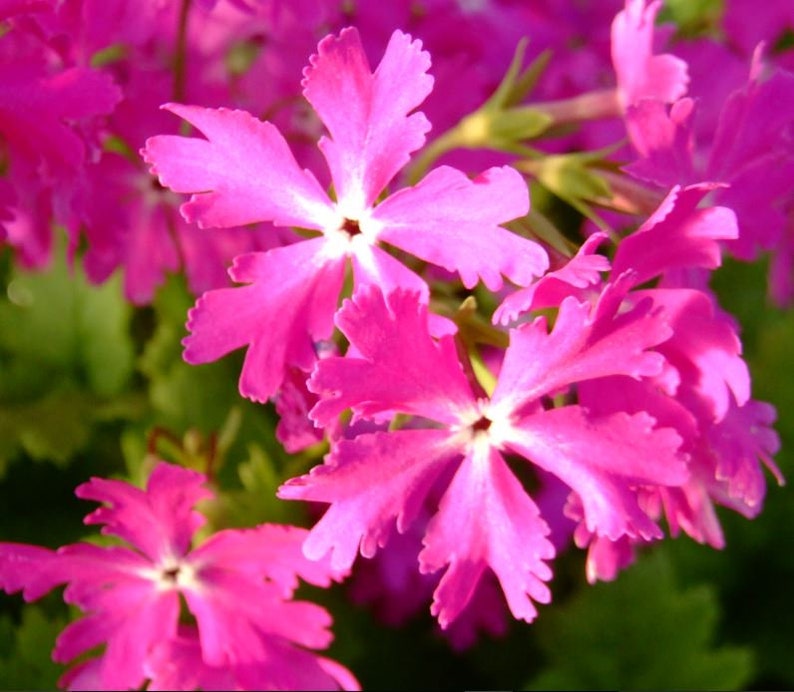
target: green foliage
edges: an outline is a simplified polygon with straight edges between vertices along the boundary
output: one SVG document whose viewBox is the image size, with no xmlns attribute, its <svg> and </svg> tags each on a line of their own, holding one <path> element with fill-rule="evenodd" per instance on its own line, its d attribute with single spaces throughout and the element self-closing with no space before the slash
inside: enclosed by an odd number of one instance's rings
<svg viewBox="0 0 794 692">
<path fill-rule="evenodd" d="M 531 174 L 540 184 L 583 216 L 589 219 L 607 233 L 611 230 L 604 220 L 595 212 L 593 205 L 601 204 L 609 207 L 613 196 L 610 186 L 599 167 L 603 164 L 603 158 L 609 149 L 596 152 L 575 153 L 545 156 L 539 159 L 526 159 L 515 164 L 517 168 Z"/>
<path fill-rule="evenodd" d="M 131 375 L 133 367 L 133 351 L 128 335 L 131 308 L 123 298 L 118 280 L 111 280 L 100 286 L 89 285 L 78 264 L 70 268 L 62 255 L 47 272 L 31 273 L 17 268 L 12 274 L 6 290 L 6 296 L 0 303 L 0 323 L 4 324 L 0 337 L 0 347 L 4 354 L 13 354 L 25 364 L 25 377 L 32 376 L 34 381 L 42 380 L 34 374 L 37 369 L 74 380 L 99 395 L 111 396 L 122 390 Z"/>
<path fill-rule="evenodd" d="M 666 0 L 659 16 L 659 22 L 664 23 L 672 22 L 677 26 L 679 34 L 691 36 L 713 31 L 721 18 L 724 8 L 724 0 Z"/>
<path fill-rule="evenodd" d="M 725 626 L 734 639 L 752 644 L 755 649 L 760 682 L 757 686 L 788 688 L 794 687 L 794 631 L 783 624 L 787 619 L 781 614 L 794 613 L 794 594 L 790 587 L 794 579 L 794 552 L 788 547 L 794 544 L 794 486 L 792 482 L 792 449 L 794 445 L 794 389 L 788 376 L 794 351 L 794 312 L 780 310 L 770 305 L 766 295 L 765 262 L 747 266 L 732 262 L 717 274 L 719 291 L 729 308 L 740 317 L 743 328 L 743 339 L 753 375 L 753 392 L 755 397 L 775 404 L 778 414 L 776 429 L 780 433 L 782 448 L 775 460 L 789 483 L 781 489 L 767 473 L 769 486 L 763 510 L 757 518 L 749 522 L 740 517 L 724 515 L 728 544 L 724 556 L 701 556 L 702 570 L 721 589 L 726 607 Z"/>
<path fill-rule="evenodd" d="M 42 609 L 34 605 L 24 608 L 21 624 L 15 629 L 11 618 L 7 616 L 0 616 L 0 679 L 3 689 L 22 690 L 55 689 L 57 680 L 63 672 L 63 668 L 52 661 L 50 655 L 57 635 L 65 625 L 64 620 L 47 618 Z"/>
<path fill-rule="evenodd" d="M 238 465 L 237 470 L 242 487 L 230 490 L 222 495 L 215 511 L 215 523 L 224 527 L 234 526 L 239 527 L 253 526 L 265 522 L 271 522 L 291 524 L 306 524 L 304 503 L 280 501 L 275 501 L 276 490 L 286 478 L 278 469 L 278 465 L 269 454 L 258 445 L 252 444 L 248 446 L 248 459 Z"/>
<path fill-rule="evenodd" d="M 703 586 L 681 590 L 675 585 L 670 562 L 658 549 L 653 555 L 641 560 L 622 574 L 616 582 L 599 584 L 583 590 L 566 603 L 557 605 L 543 614 L 535 627 L 540 645 L 549 658 L 550 666 L 530 682 L 530 689 L 734 689 L 742 687 L 749 679 L 752 671 L 752 656 L 748 649 L 728 646 L 715 647 L 711 644 L 719 610 L 715 595 L 709 587 Z"/>
<path fill-rule="evenodd" d="M 153 334 L 146 344 L 139 362 L 139 369 L 147 377 L 149 398 L 158 424 L 180 434 L 193 426 L 207 433 L 219 429 L 231 407 L 243 403 L 236 387 L 240 364 L 234 356 L 206 365 L 194 366 L 183 362 L 181 341 L 187 334 L 185 327 L 186 315 L 194 300 L 180 279 L 174 277 L 159 291 L 154 304 L 156 326 Z M 272 431 L 265 427 L 259 432 L 264 438 Z M 261 418 L 262 407 L 255 407 Z"/>
<path fill-rule="evenodd" d="M 10 271 L 4 296 L 0 300 L 0 419 L 0 472 L 4 471 L 6 462 L 24 452 L 33 458 L 65 463 L 88 442 L 93 422 L 130 414 L 131 402 L 113 398 L 121 394 L 128 385 L 133 371 L 133 345 L 128 332 L 132 309 L 124 300 L 117 279 L 98 287 L 90 285 L 82 274 L 79 263 L 69 266 L 62 252 L 47 272 L 33 273 L 18 269 Z"/>
<path fill-rule="evenodd" d="M 12 458 L 24 450 L 32 459 L 49 460 L 61 464 L 68 462 L 71 457 L 84 446 L 89 436 L 90 428 L 89 422 L 96 399 L 92 395 L 67 387 L 63 387 L 49 392 L 34 401 L 10 406 L 0 406 L 0 460 Z"/>
</svg>

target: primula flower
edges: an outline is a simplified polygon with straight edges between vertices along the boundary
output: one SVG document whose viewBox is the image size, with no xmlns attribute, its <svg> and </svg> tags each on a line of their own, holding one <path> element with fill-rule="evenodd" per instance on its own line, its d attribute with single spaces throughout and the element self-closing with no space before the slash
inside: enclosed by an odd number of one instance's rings
<svg viewBox="0 0 794 692">
<path fill-rule="evenodd" d="M 662 533 L 637 504 L 635 488 L 640 485 L 679 485 L 688 478 L 686 463 L 677 453 L 681 440 L 673 430 L 656 428 L 654 419 L 645 413 L 592 417 L 578 404 L 547 409 L 548 397 L 564 392 L 576 382 L 618 374 L 640 378 L 660 372 L 662 356 L 646 350 L 669 337 L 669 329 L 642 305 L 617 316 L 615 299 L 607 295 L 595 309 L 572 298 L 563 302 L 554 329 L 549 333 L 543 317 L 512 331 L 494 393 L 489 399 L 469 383 L 457 355 L 453 336 L 446 335 L 436 340 L 429 335 L 427 309 L 415 294 L 397 290 L 386 299 L 376 287 L 368 287 L 344 303 L 336 324 L 349 340 L 355 356 L 331 357 L 319 362 L 308 384 L 321 397 L 310 416 L 324 426 L 349 407 L 357 419 L 405 414 L 432 422 L 429 426 L 363 434 L 336 442 L 324 465 L 286 483 L 279 491 L 279 497 L 331 503 L 310 533 L 303 550 L 312 559 L 331 553 L 331 564 L 342 570 L 350 566 L 359 551 L 369 558 L 385 543 L 395 521 L 398 532 L 409 530 L 433 487 L 445 488 L 426 531 L 419 561 L 422 572 L 444 571 L 431 610 L 445 628 L 464 610 L 486 569 L 495 573 L 513 616 L 530 622 L 536 615 L 535 602 L 548 603 L 551 572 L 546 562 L 556 553 L 540 511 L 506 463 L 504 454 L 514 453 L 565 482 L 582 500 L 587 527 L 613 540 L 625 535 L 651 538 Z"/>
<path fill-rule="evenodd" d="M 605 234 L 593 234 L 566 266 L 545 275 L 538 282 L 507 297 L 494 314 L 495 321 L 513 322 L 532 310 L 558 308 L 570 297 L 595 305 L 609 285 L 623 284 L 623 311 L 648 300 L 671 327 L 670 338 L 656 345 L 655 350 L 664 356 L 667 366 L 659 373 L 639 381 L 625 376 L 601 378 L 577 384 L 578 401 L 596 415 L 647 412 L 662 426 L 676 429 L 682 440 L 681 451 L 689 456 L 690 479 L 680 487 L 643 488 L 642 508 L 655 520 L 664 515 L 674 536 L 683 530 L 695 540 L 720 548 L 725 544 L 714 506 L 717 502 L 752 518 L 760 511 L 765 489 L 763 465 L 782 483 L 783 479 L 772 459 L 780 444 L 771 426 L 775 416 L 773 407 L 751 399 L 749 370 L 741 355 L 741 343 L 733 320 L 721 310 L 706 286 L 705 275 L 721 264 L 720 243 L 737 237 L 736 215 L 725 207 L 699 207 L 706 195 L 723 189 L 720 185 L 704 184 L 673 188 L 654 212 L 636 231 L 620 241 L 612 262 L 595 252 L 606 240 Z M 569 516 L 579 522 L 574 538 L 579 546 L 588 548 L 587 579 L 611 579 L 633 560 L 635 545 L 646 540 L 640 537 L 622 537 L 616 541 L 597 535 L 584 524 L 582 504 L 575 497 L 566 510 Z M 611 270 L 611 278 L 601 276 Z"/>
<path fill-rule="evenodd" d="M 19 59 L 4 62 L 0 54 L 0 140 L 4 149 L 0 159 L 0 168 L 8 167 L 8 179 L 16 194 L 16 204 L 7 210 L 14 218 L 4 224 L 5 231 L 0 238 L 15 247 L 23 264 L 30 267 L 41 268 L 50 260 L 53 241 L 52 223 L 54 216 L 63 222 L 72 195 L 75 179 L 81 175 L 89 147 L 78 123 L 88 124 L 111 111 L 121 98 L 121 92 L 107 74 L 88 68 L 71 68 L 49 75 L 43 60 Z"/>
<path fill-rule="evenodd" d="M 734 90 L 723 104 L 716 126 L 706 137 L 693 138 L 694 103 L 686 99 L 676 102 L 668 112 L 662 103 L 646 102 L 630 110 L 626 120 L 629 136 L 640 157 L 625 169 L 632 175 L 661 186 L 714 180 L 724 185 L 713 194 L 716 202 L 733 210 L 739 218 L 739 236 L 729 240 L 724 245 L 733 256 L 746 261 L 755 260 L 760 250 L 773 250 L 773 265 L 779 263 L 779 268 L 772 273 L 770 290 L 773 297 L 785 304 L 788 292 L 786 284 L 791 278 L 779 270 L 791 264 L 788 234 L 792 219 L 791 181 L 794 174 L 794 74 L 777 69 L 768 75 L 762 45 L 753 56 L 749 78 L 742 87 Z"/>
<path fill-rule="evenodd" d="M 437 167 L 418 183 L 378 201 L 383 191 L 424 141 L 429 124 L 422 113 L 411 113 L 431 91 L 430 58 L 409 35 L 395 31 L 374 74 L 370 69 L 357 30 L 350 28 L 322 40 L 304 73 L 304 95 L 330 133 L 318 142 L 329 168 L 336 200 L 332 200 L 312 173 L 299 166 L 278 128 L 245 112 L 172 104 L 165 106 L 200 130 L 207 139 L 160 135 L 149 139 L 142 153 L 163 185 L 181 193 L 193 193 L 181 210 L 185 218 L 204 227 L 229 227 L 264 221 L 318 231 L 321 235 L 284 247 L 237 257 L 230 271 L 231 278 L 248 286 L 206 292 L 190 313 L 188 327 L 192 333 L 185 341 L 185 359 L 192 363 L 208 362 L 247 344 L 248 348 L 239 385 L 242 395 L 263 402 L 276 393 L 290 365 L 308 372 L 315 361 L 314 343 L 330 337 L 348 258 L 352 261 L 355 286 L 378 285 L 387 291 L 399 287 L 419 293 L 426 302 L 429 291 L 424 281 L 382 248 L 384 243 L 460 275 L 465 286 L 471 288 L 480 280 L 493 291 L 502 287 L 502 275 L 522 286 L 545 271 L 548 259 L 540 246 L 498 226 L 529 211 L 527 186 L 516 170 L 508 166 L 491 168 L 472 180 L 452 167 Z"/>
<path fill-rule="evenodd" d="M 681 98 L 686 92 L 688 82 L 687 65 L 684 61 L 670 54 L 654 55 L 654 43 L 658 30 L 655 25 L 655 19 L 662 5 L 661 0 L 654 0 L 648 4 L 645 0 L 626 0 L 625 9 L 617 14 L 612 25 L 612 36 L 611 51 L 618 82 L 618 96 L 623 109 L 644 99 L 651 99 L 669 103 Z"/>
<path fill-rule="evenodd" d="M 311 685 L 332 689 L 356 684 L 350 673 L 307 650 L 328 646 L 330 615 L 318 605 L 290 600 L 300 578 L 324 587 L 341 574 L 324 563 L 304 559 L 300 547 L 306 531 L 294 527 L 264 524 L 249 530 L 222 530 L 191 550 L 192 540 L 205 520 L 194 508 L 197 502 L 213 497 L 202 474 L 161 462 L 153 470 L 145 491 L 120 481 L 95 478 L 77 488 L 77 497 L 103 502 L 102 506 L 87 516 L 86 523 L 103 525 L 102 532 L 122 539 L 127 545 L 102 546 L 86 543 L 69 544 L 55 551 L 12 543 L 0 543 L 0 586 L 7 592 L 23 591 L 26 601 L 37 599 L 59 584 L 67 584 L 63 598 L 86 613 L 85 617 L 69 625 L 59 636 L 52 658 L 65 663 L 104 643 L 101 657 L 79 664 L 61 681 L 71 686 L 117 689 L 140 688 L 145 681 L 191 665 L 195 673 L 182 678 L 180 689 L 193 689 L 193 677 L 199 685 L 206 676 L 222 677 L 235 689 L 270 688 L 283 678 L 299 679 L 288 669 L 297 658 L 312 666 Z M 180 603 L 183 598 L 195 624 L 180 627 Z"/>
</svg>

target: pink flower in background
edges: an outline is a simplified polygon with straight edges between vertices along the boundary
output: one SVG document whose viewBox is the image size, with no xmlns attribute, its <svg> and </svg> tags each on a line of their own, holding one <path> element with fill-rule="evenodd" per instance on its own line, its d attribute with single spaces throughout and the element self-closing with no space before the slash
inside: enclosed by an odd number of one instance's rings
<svg viewBox="0 0 794 692">
<path fill-rule="evenodd" d="M 120 481 L 95 478 L 77 488 L 77 496 L 105 503 L 86 518 L 86 523 L 103 525 L 102 533 L 120 538 L 125 544 L 109 546 L 81 543 L 64 546 L 55 552 L 32 546 L 0 543 L 0 586 L 7 592 L 23 590 L 26 600 L 34 600 L 59 584 L 67 584 L 63 599 L 87 613 L 60 634 L 52 658 L 66 663 L 104 643 L 102 657 L 77 665 L 63 681 L 71 686 L 117 689 L 139 688 L 146 680 L 164 676 L 170 686 L 180 679 L 173 671 L 192 669 L 199 678 L 213 674 L 237 689 L 268 689 L 286 679 L 302 680 L 289 669 L 295 660 L 303 660 L 308 681 L 328 689 L 356 687 L 354 679 L 343 668 L 316 656 L 310 649 L 325 648 L 331 641 L 329 613 L 312 603 L 291 600 L 300 578 L 323 587 L 342 574 L 325 563 L 308 561 L 300 553 L 305 530 L 287 526 L 264 524 L 252 529 L 219 531 L 193 550 L 190 545 L 205 520 L 194 508 L 199 501 L 213 497 L 202 474 L 161 462 L 153 470 L 145 491 Z M 182 598 L 195 623 L 187 628 L 179 626 Z M 185 676 L 179 689 L 194 689 L 193 677 Z"/>
<path fill-rule="evenodd" d="M 90 150 L 89 139 L 78 125 L 83 124 L 95 126 L 99 116 L 109 113 L 123 96 L 109 75 L 94 69 L 73 67 L 51 75 L 42 61 L 13 59 L 5 61 L 0 55 L 0 138 L 3 143 L 3 165 L 9 168 L 9 182 L 15 194 L 14 204 L 7 206 L 4 215 L 14 217 L 3 224 L 5 231 L 0 238 L 15 248 L 24 266 L 41 268 L 49 262 L 52 252 L 54 219 L 63 220 L 74 191 L 74 185 L 81 175 Z M 5 193 L 5 202 L 11 201 Z"/>
<path fill-rule="evenodd" d="M 774 2 L 758 3 L 751 0 L 731 0 L 725 4 L 722 23 L 730 46 L 742 52 L 744 56 L 751 56 L 759 43 L 765 41 L 772 45 L 779 41 L 787 32 L 794 30 L 794 5 L 787 2 Z M 784 60 L 788 57 L 789 69 L 791 65 L 791 56 L 782 51 L 778 58 Z"/>
<path fill-rule="evenodd" d="M 725 243 L 726 249 L 735 257 L 747 261 L 756 259 L 760 251 L 772 251 L 773 261 L 770 277 L 770 293 L 782 306 L 791 300 L 791 255 L 790 230 L 794 200 L 791 185 L 794 169 L 794 74 L 780 69 L 770 69 L 761 44 L 754 53 L 747 82 L 731 92 L 721 106 L 715 128 L 696 139 L 693 135 L 696 116 L 695 102 L 685 99 L 674 103 L 669 111 L 661 102 L 644 102 L 628 110 L 627 127 L 630 139 L 640 157 L 625 169 L 637 177 L 663 187 L 709 181 L 722 184 L 714 193 L 715 202 L 734 210 L 738 219 L 738 235 Z M 715 104 L 706 103 L 706 107 L 716 111 Z"/>
<path fill-rule="evenodd" d="M 279 236 L 272 228 L 231 228 L 208 233 L 184 221 L 178 213 L 179 197 L 163 188 L 149 175 L 143 162 L 133 154 L 153 131 L 178 130 L 172 118 L 158 106 L 170 96 L 173 78 L 167 70 L 160 68 L 133 72 L 126 81 L 125 90 L 127 97 L 114 111 L 108 120 L 108 128 L 113 133 L 100 159 L 85 166 L 82 182 L 77 191 L 68 228 L 73 249 L 83 241 L 87 246 L 82 258 L 86 274 L 92 282 L 101 283 L 116 270 L 123 269 L 125 297 L 137 305 L 150 303 L 168 273 L 184 270 L 191 293 L 198 295 L 207 290 L 230 285 L 226 266 L 239 254 L 281 244 Z"/>
<path fill-rule="evenodd" d="M 445 571 L 436 590 L 431 611 L 445 628 L 463 612 L 486 569 L 494 571 L 514 617 L 530 621 L 536 616 L 535 602 L 546 603 L 552 597 L 545 583 L 552 575 L 547 563 L 556 553 L 540 510 L 505 463 L 504 453 L 513 452 L 563 481 L 582 498 L 586 525 L 594 532 L 614 540 L 624 536 L 661 536 L 660 530 L 638 506 L 634 489 L 637 485 L 679 485 L 687 479 L 686 463 L 676 454 L 681 440 L 672 429 L 656 429 L 653 417 L 643 413 L 592 417 L 577 404 L 547 409 L 543 401 L 581 381 L 620 373 L 638 378 L 657 374 L 663 358 L 647 349 L 669 337 L 668 327 L 642 306 L 617 316 L 615 301 L 608 296 L 594 309 L 571 298 L 563 302 L 554 329 L 549 333 L 542 317 L 513 331 L 491 400 L 467 380 L 450 335 L 434 340 L 428 332 L 428 312 L 417 295 L 399 291 L 385 297 L 375 286 L 355 293 L 338 314 L 337 324 L 355 350 L 355 356 L 331 357 L 319 362 L 308 386 L 321 396 L 310 416 L 323 426 L 350 407 L 355 418 L 382 418 L 399 413 L 417 417 L 430 425 L 361 435 L 336 442 L 324 465 L 281 486 L 279 497 L 331 503 L 329 509 L 311 531 L 303 549 L 308 556 L 319 559 L 331 551 L 331 564 L 342 570 L 352 565 L 358 552 L 370 558 L 387 539 L 394 523 L 400 533 L 408 530 L 433 487 L 446 488 L 426 531 L 419 560 L 421 572 Z"/>
<path fill-rule="evenodd" d="M 415 186 L 400 190 L 379 202 L 379 197 L 425 138 L 429 125 L 422 113 L 411 113 L 431 91 L 430 58 L 408 35 L 395 31 L 374 74 L 370 69 L 355 28 L 323 39 L 305 71 L 304 94 L 330 133 L 318 142 L 334 181 L 335 201 L 330 198 L 312 173 L 299 167 L 280 131 L 244 112 L 172 104 L 166 107 L 195 126 L 207 139 L 157 135 L 148 141 L 143 154 L 162 184 L 179 193 L 193 193 L 181 213 L 202 227 L 230 227 L 262 221 L 314 230 L 321 235 L 289 246 L 237 257 L 229 275 L 248 286 L 207 292 L 191 311 L 188 326 L 192 333 L 185 341 L 185 359 L 193 363 L 208 362 L 247 344 L 248 349 L 240 381 L 241 394 L 262 402 L 277 392 L 290 365 L 309 371 L 315 360 L 313 343 L 329 337 L 348 258 L 352 261 L 355 286 L 378 285 L 387 291 L 399 287 L 418 292 L 426 302 L 429 290 L 423 280 L 382 248 L 384 243 L 460 275 L 465 286 L 471 288 L 481 279 L 490 290 L 502 288 L 502 276 L 524 286 L 548 267 L 545 253 L 539 246 L 498 226 L 528 212 L 528 192 L 522 177 L 511 167 L 491 168 L 472 180 L 456 169 L 444 166 L 433 170 Z"/>
<path fill-rule="evenodd" d="M 654 55 L 654 42 L 659 33 L 655 25 L 655 19 L 662 5 L 661 0 L 626 0 L 625 9 L 616 15 L 612 25 L 612 39 L 611 48 L 613 64 L 617 75 L 619 99 L 623 109 L 644 99 L 650 99 L 670 103 L 682 97 L 686 92 L 688 79 L 686 62 L 670 54 Z"/>
</svg>

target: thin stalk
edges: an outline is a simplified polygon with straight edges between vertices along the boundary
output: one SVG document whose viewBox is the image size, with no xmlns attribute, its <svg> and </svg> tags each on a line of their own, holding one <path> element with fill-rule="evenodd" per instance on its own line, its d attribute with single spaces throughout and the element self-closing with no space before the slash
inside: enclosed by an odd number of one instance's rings
<svg viewBox="0 0 794 692">
<path fill-rule="evenodd" d="M 176 102 L 180 102 L 184 101 L 186 89 L 187 45 L 187 32 L 190 10 L 191 0 L 182 0 L 179 11 L 177 34 L 174 59 L 174 68 L 173 97 Z"/>
<path fill-rule="evenodd" d="M 622 111 L 616 88 L 585 93 L 568 99 L 531 104 L 532 108 L 553 117 L 554 125 L 560 125 L 608 118 L 621 117 Z"/>
</svg>

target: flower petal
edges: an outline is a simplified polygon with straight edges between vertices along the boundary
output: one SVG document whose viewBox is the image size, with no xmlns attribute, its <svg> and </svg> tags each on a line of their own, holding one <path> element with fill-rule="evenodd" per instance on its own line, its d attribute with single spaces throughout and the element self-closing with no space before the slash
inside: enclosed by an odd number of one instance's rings
<svg viewBox="0 0 794 692">
<path fill-rule="evenodd" d="M 197 472 L 160 461 L 152 472 L 145 491 L 122 481 L 94 478 L 78 487 L 74 493 L 80 498 L 105 503 L 86 517 L 85 524 L 104 524 L 102 532 L 119 536 L 140 550 L 155 562 L 166 556 L 171 557 L 181 556 L 187 552 L 194 534 L 205 522 L 203 515 L 193 509 L 199 501 L 214 496 L 205 485 L 206 477 Z"/>
<path fill-rule="evenodd" d="M 321 138 L 319 145 L 329 165 L 341 208 L 354 213 L 372 206 L 377 197 L 399 170 L 408 162 L 410 154 L 422 146 L 430 124 L 422 113 L 407 115 L 425 99 L 432 89 L 433 78 L 427 74 L 430 64 L 430 56 L 421 49 L 421 42 L 399 31 L 393 33 L 382 59 L 374 73 L 370 69 L 358 32 L 355 28 L 345 28 L 338 36 L 329 36 L 322 40 L 304 73 L 304 94 L 330 132 L 331 138 Z"/>
<path fill-rule="evenodd" d="M 547 273 L 534 283 L 509 295 L 495 311 L 493 317 L 493 324 L 506 324 L 517 319 L 521 315 L 530 310 L 559 306 L 565 297 L 574 296 L 585 302 L 589 296 L 603 281 L 601 273 L 609 270 L 610 264 L 607 258 L 596 253 L 600 245 L 607 239 L 607 235 L 597 231 L 587 239 L 574 257 L 559 269 Z"/>
<path fill-rule="evenodd" d="M 541 246 L 499 226 L 524 215 L 529 211 L 529 198 L 526 182 L 516 170 L 508 166 L 491 168 L 472 180 L 460 171 L 445 165 L 433 170 L 415 186 L 400 190 L 383 201 L 372 213 L 372 221 L 382 226 L 378 233 L 379 240 L 392 244 L 427 261 L 459 274 L 465 286 L 470 289 L 481 279 L 490 290 L 499 290 L 503 285 L 502 274 L 522 287 L 547 270 L 548 258 Z"/>
<path fill-rule="evenodd" d="M 359 435 L 356 439 L 339 441 L 325 464 L 314 468 L 311 473 L 289 481 L 279 489 L 278 496 L 283 499 L 299 499 L 331 503 L 325 514 L 312 529 L 304 545 L 304 552 L 309 558 L 318 559 L 332 551 L 331 566 L 342 570 L 352 565 L 359 550 L 366 557 L 372 557 L 385 543 L 396 519 L 398 531 L 403 532 L 416 517 L 434 482 L 460 450 L 459 446 L 450 441 L 450 433 L 445 430 L 422 429 Z"/>
<path fill-rule="evenodd" d="M 325 238 L 316 238 L 260 253 L 251 253 L 237 257 L 230 273 L 234 280 L 246 282 L 247 286 L 214 290 L 204 294 L 189 313 L 188 326 L 192 334 L 183 340 L 185 361 L 196 364 L 212 361 L 237 348 L 248 346 L 239 384 L 241 395 L 263 403 L 276 393 L 290 365 L 309 371 L 315 362 L 314 342 L 328 338 L 333 330 L 333 317 L 342 285 L 345 263 L 343 258 L 328 258 L 324 252 Z"/>
<path fill-rule="evenodd" d="M 308 384 L 310 390 L 320 395 L 321 399 L 310 412 L 312 419 L 325 427 L 346 408 L 352 408 L 356 416 L 367 417 L 382 413 L 397 412 L 418 415 L 440 422 L 454 423 L 475 406 L 475 398 L 459 362 L 452 337 L 445 336 L 436 341 L 429 335 L 428 312 L 416 294 L 399 291 L 389 294 L 388 301 L 375 286 L 356 292 L 352 299 L 346 300 L 337 317 L 337 325 L 355 348 L 357 357 L 330 357 L 319 362 Z"/>
<path fill-rule="evenodd" d="M 580 406 L 567 406 L 524 417 L 504 431 L 504 445 L 560 479 L 580 495 L 587 530 L 614 540 L 623 535 L 648 539 L 662 536 L 659 527 L 640 509 L 634 488 L 645 484 L 678 486 L 688 479 L 687 464 L 678 454 L 681 438 L 674 430 L 667 428 L 654 428 L 655 419 L 644 413 L 632 415 L 622 413 L 591 419 Z"/>
<path fill-rule="evenodd" d="M 655 313 L 650 311 L 651 300 L 642 301 L 629 311 L 616 315 L 600 309 L 615 297 L 605 291 L 602 301 L 596 309 L 596 317 L 591 318 L 591 306 L 570 297 L 563 299 L 552 333 L 547 333 L 545 318 L 540 318 L 511 331 L 511 342 L 506 352 L 498 382 L 492 398 L 493 405 L 506 410 L 516 410 L 525 404 L 577 382 L 621 373 L 636 378 L 658 374 L 665 360 L 657 353 L 646 350 L 670 337 L 670 327 Z"/>
<path fill-rule="evenodd" d="M 35 546 L 15 543 L 0 543 L 0 589 L 10 594 L 22 590 L 25 600 L 29 602 L 39 598 L 56 586 L 64 582 L 68 579 L 57 564 L 57 557 L 53 551 Z"/>
<path fill-rule="evenodd" d="M 285 139 L 273 124 L 261 121 L 245 111 L 205 108 L 171 103 L 163 107 L 194 125 L 206 138 L 159 135 L 148 139 L 141 154 L 161 183 L 176 192 L 193 194 L 180 210 L 187 221 L 198 223 L 200 227 L 227 227 L 267 221 L 282 225 L 319 229 L 337 224 L 337 215 L 328 197 L 312 174 L 298 165 Z"/>
<path fill-rule="evenodd" d="M 500 454 L 486 443 L 475 443 L 456 473 L 440 504 L 438 512 L 430 522 L 419 558 L 422 571 L 434 571 L 449 565 L 436 590 L 431 611 L 444 629 L 462 612 L 472 596 L 485 569 L 490 567 L 497 576 L 511 611 L 515 617 L 531 622 L 538 613 L 532 601 L 547 603 L 551 600 L 550 591 L 544 582 L 551 578 L 551 571 L 544 561 L 552 558 L 556 552 L 547 537 L 549 530 L 537 507 L 507 466 Z"/>
<path fill-rule="evenodd" d="M 619 92 L 624 108 L 643 99 L 652 99 L 670 103 L 676 101 L 685 94 L 689 82 L 688 67 L 685 61 L 670 54 L 653 55 L 654 34 L 658 32 L 655 26 L 655 19 L 662 5 L 661 0 L 656 0 L 646 4 L 646 0 L 626 0 L 625 9 L 616 15 L 611 28 L 611 46 L 612 60 L 617 76 Z"/>
</svg>

